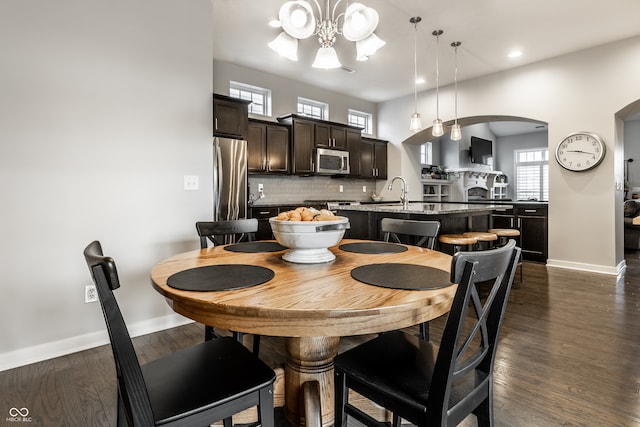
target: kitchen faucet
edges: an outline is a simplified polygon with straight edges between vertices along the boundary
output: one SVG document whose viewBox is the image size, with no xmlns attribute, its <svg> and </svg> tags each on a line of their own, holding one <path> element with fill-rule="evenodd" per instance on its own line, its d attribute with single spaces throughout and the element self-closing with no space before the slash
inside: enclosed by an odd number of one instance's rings
<svg viewBox="0 0 640 427">
<path fill-rule="evenodd" d="M 395 176 L 391 181 L 388 186 L 388 190 L 391 191 L 393 186 L 393 184 L 397 179 L 401 180 L 403 185 L 401 189 L 400 200 L 403 206 L 403 209 L 408 209 L 408 186 L 406 180 L 401 176 Z"/>
</svg>

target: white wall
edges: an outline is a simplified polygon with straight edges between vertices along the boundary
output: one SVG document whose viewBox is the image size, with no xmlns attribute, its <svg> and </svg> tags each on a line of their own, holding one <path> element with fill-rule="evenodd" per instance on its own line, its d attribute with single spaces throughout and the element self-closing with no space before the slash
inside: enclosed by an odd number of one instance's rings
<svg viewBox="0 0 640 427">
<path fill-rule="evenodd" d="M 514 116 L 539 120 L 549 124 L 549 149 L 552 154 L 560 140 L 569 133 L 584 130 L 598 133 L 606 140 L 608 153 L 603 163 L 595 170 L 584 173 L 572 173 L 561 168 L 554 161 L 550 162 L 549 247 L 549 265 L 583 269 L 615 274 L 624 262 L 622 239 L 622 191 L 615 188 L 623 179 L 623 156 L 621 131 L 616 120 L 616 113 L 636 101 L 640 92 L 640 38 L 636 37 L 497 74 L 459 83 L 458 111 L 460 117 L 491 115 L 500 116 Z M 390 174 L 416 170 L 416 160 L 412 154 L 413 148 L 402 142 L 422 137 L 411 135 L 406 124 L 413 110 L 413 100 L 409 96 L 379 104 L 378 136 L 392 141 Z M 435 97 L 433 92 L 419 93 L 418 110 L 426 121 L 435 116 Z M 450 86 L 440 90 L 440 117 L 445 121 L 453 119 L 453 95 Z M 416 176 L 410 187 L 415 192 L 419 187 Z M 430 128 L 421 132 L 427 134 Z"/>
<path fill-rule="evenodd" d="M 207 178 L 211 176 L 212 8 L 210 0 L 179 2 L 171 0 L 30 0 L 4 0 L 0 5 L 0 141 L 0 192 L 3 204 L 0 225 L 1 290 L 4 303 L 0 315 L 0 370 L 107 340 L 99 304 L 84 304 L 84 287 L 91 282 L 81 251 L 93 239 L 101 239 L 105 251 L 116 259 L 123 285 L 117 292 L 125 317 L 133 332 L 144 332 L 176 323 L 178 318 L 149 283 L 149 271 L 156 262 L 175 253 L 199 247 L 195 236 L 194 221 L 211 216 L 211 186 Z M 200 191 L 183 191 L 184 174 L 201 176 Z"/>
</svg>

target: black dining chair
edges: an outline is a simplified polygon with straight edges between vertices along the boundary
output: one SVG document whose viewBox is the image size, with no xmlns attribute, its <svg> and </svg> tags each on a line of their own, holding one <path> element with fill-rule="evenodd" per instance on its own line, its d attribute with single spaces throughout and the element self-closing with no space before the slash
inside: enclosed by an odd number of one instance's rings
<svg viewBox="0 0 640 427">
<path fill-rule="evenodd" d="M 196 227 L 200 240 L 200 245 L 203 249 L 208 247 L 208 240 L 215 246 L 230 243 L 238 243 L 244 241 L 253 241 L 254 235 L 258 230 L 258 221 L 255 217 L 250 219 L 244 219 L 217 221 L 206 221 L 196 222 Z"/>
<path fill-rule="evenodd" d="M 254 218 L 250 219 L 244 219 L 217 221 L 204 221 L 196 222 L 196 229 L 200 239 L 200 245 L 201 249 L 206 249 L 210 242 L 213 246 L 222 245 L 229 243 L 239 243 L 245 241 L 253 241 L 254 234 L 258 229 L 258 220 Z M 205 325 L 205 340 L 210 340 L 217 337 L 213 327 Z M 254 335 L 252 348 L 255 355 L 259 355 L 260 335 Z M 242 343 L 244 334 L 240 332 L 232 332 L 235 339 Z"/>
<path fill-rule="evenodd" d="M 415 240 L 412 244 L 430 249 L 434 249 L 436 240 L 437 240 L 440 227 L 440 222 L 436 221 L 423 221 L 387 218 L 381 219 L 381 230 L 383 233 L 383 240 L 386 242 L 392 241 L 398 243 L 402 243 L 400 236 L 410 237 Z M 429 340 L 429 322 L 424 322 L 420 324 L 420 337 L 425 340 Z"/>
<path fill-rule="evenodd" d="M 348 393 L 350 389 L 391 411 L 393 427 L 399 427 L 401 418 L 419 427 L 456 426 L 471 413 L 476 414 L 478 426 L 493 426 L 493 370 L 499 334 L 520 251 L 512 239 L 506 246 L 489 251 L 475 252 L 459 252 L 454 255 L 451 267 L 451 281 L 458 285 L 439 346 L 399 331 L 385 333 L 335 357 L 335 427 L 345 427 L 347 414 L 366 425 L 379 427 L 383 424 L 348 403 Z M 489 287 L 487 296 L 481 300 L 478 291 L 478 284 Z"/>
<path fill-rule="evenodd" d="M 94 241 L 85 248 L 84 256 L 95 284 L 107 327 L 114 357 L 117 379 L 117 426 L 204 426 L 223 419 L 224 427 L 231 427 L 233 415 L 253 406 L 258 406 L 258 423 L 264 427 L 274 427 L 273 386 L 276 376 L 273 370 L 235 340 L 229 337 L 208 341 L 186 349 L 172 353 L 143 365 L 139 363 L 133 344 L 113 291 L 121 286 L 114 259 L 104 256 L 100 242 Z"/>
<path fill-rule="evenodd" d="M 381 221 L 381 230 L 383 233 L 383 240 L 387 242 L 391 241 L 402 244 L 400 236 L 416 237 L 416 241 L 411 243 L 416 246 L 425 247 L 429 249 L 434 249 L 435 243 L 437 239 L 440 227 L 440 222 L 436 221 L 426 221 L 410 220 L 390 218 L 383 218 Z"/>
</svg>

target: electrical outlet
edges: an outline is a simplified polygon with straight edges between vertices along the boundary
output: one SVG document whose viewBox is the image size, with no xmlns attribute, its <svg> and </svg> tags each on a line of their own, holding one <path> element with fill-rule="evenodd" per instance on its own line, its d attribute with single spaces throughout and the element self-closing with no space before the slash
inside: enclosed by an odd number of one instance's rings
<svg viewBox="0 0 640 427">
<path fill-rule="evenodd" d="M 364 193 L 368 192 L 367 191 L 366 185 L 363 185 L 362 188 L 362 192 Z"/>
<path fill-rule="evenodd" d="M 197 176 L 184 175 L 184 190 L 189 191 L 199 190 L 199 177 Z"/>
<path fill-rule="evenodd" d="M 339 192 L 341 192 L 341 194 L 344 190 L 343 185 L 339 185 Z"/>
<path fill-rule="evenodd" d="M 95 285 L 91 284 L 85 286 L 85 303 L 89 303 L 96 302 L 98 299 L 97 291 Z"/>
</svg>

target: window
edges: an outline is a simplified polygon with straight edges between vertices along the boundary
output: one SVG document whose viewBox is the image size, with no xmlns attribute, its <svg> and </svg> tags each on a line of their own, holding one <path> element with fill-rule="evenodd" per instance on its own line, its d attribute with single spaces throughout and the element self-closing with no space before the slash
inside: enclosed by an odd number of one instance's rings
<svg viewBox="0 0 640 427">
<path fill-rule="evenodd" d="M 230 81 L 229 93 L 231 97 L 249 101 L 251 102 L 248 107 L 249 113 L 266 116 L 271 116 L 271 90 L 236 82 Z"/>
<path fill-rule="evenodd" d="M 372 114 L 367 113 L 349 109 L 348 112 L 348 125 L 355 126 L 363 128 L 362 134 L 372 135 L 372 126 L 373 118 Z"/>
<path fill-rule="evenodd" d="M 328 104 L 317 101 L 312 100 L 298 97 L 298 106 L 297 110 L 298 114 L 305 116 L 322 120 L 328 120 Z"/>
<path fill-rule="evenodd" d="M 539 149 L 521 150 L 515 150 L 515 171 L 516 199 L 521 200 L 534 199 L 547 201 L 549 196 L 548 190 L 549 186 L 548 167 L 548 149 L 544 148 Z"/>
<path fill-rule="evenodd" d="M 432 144 L 431 142 L 427 142 L 421 145 L 420 154 L 421 164 L 426 165 L 432 165 Z"/>
</svg>

